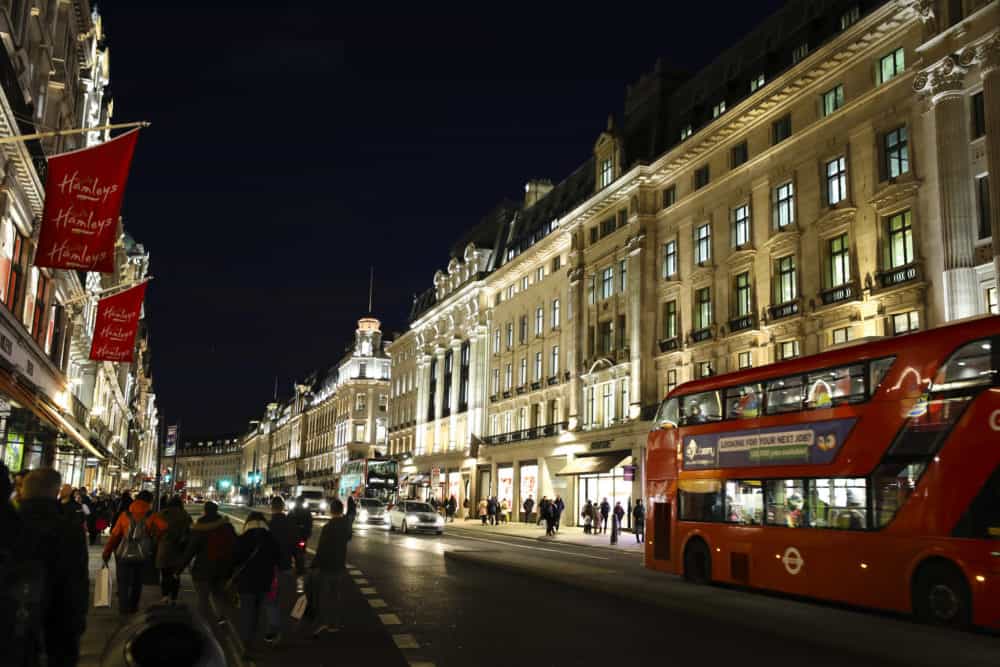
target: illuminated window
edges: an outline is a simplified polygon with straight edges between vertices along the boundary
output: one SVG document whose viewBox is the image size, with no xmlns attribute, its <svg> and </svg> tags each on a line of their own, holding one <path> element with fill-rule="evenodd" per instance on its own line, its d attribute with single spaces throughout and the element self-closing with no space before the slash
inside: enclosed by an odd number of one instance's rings
<svg viewBox="0 0 1000 667">
<path fill-rule="evenodd" d="M 713 370 L 710 361 L 701 361 L 696 363 L 696 377 L 701 378 L 709 377 L 713 375 Z"/>
<path fill-rule="evenodd" d="M 524 386 L 527 381 L 527 357 L 522 357 L 520 364 L 519 381 L 519 386 Z"/>
<path fill-rule="evenodd" d="M 559 367 L 560 361 L 559 357 L 560 353 L 560 349 L 559 346 L 553 346 L 551 350 L 550 361 L 550 373 L 552 377 L 558 376 L 559 371 Z"/>
<path fill-rule="evenodd" d="M 851 340 L 851 331 L 850 327 L 844 327 L 833 330 L 832 335 L 832 340 L 834 345 L 845 343 Z"/>
<path fill-rule="evenodd" d="M 521 278 L 521 291 L 525 291 L 528 289 L 529 283 L 529 277 L 526 275 Z"/>
<path fill-rule="evenodd" d="M 535 358 L 534 377 L 535 381 L 541 381 L 543 374 L 543 356 L 541 351 L 535 353 Z"/>
<path fill-rule="evenodd" d="M 888 242 L 887 247 L 889 268 L 896 268 L 910 264 L 914 258 L 912 228 L 910 210 L 891 215 L 888 221 Z"/>
<path fill-rule="evenodd" d="M 759 89 L 763 87 L 765 83 L 765 76 L 762 72 L 751 79 L 750 84 L 750 92 L 752 93 Z"/>
<path fill-rule="evenodd" d="M 799 356 L 799 341 L 797 340 L 781 341 L 778 346 L 779 360 L 791 359 Z"/>
<path fill-rule="evenodd" d="M 713 106 L 713 119 L 717 118 L 723 114 L 726 110 L 726 104 L 725 100 L 723 100 Z"/>
<path fill-rule="evenodd" d="M 752 367 L 752 351 L 743 351 L 738 353 L 738 368 L 742 370 L 743 369 L 747 369 Z"/>
<path fill-rule="evenodd" d="M 614 281 L 614 268 L 609 266 L 602 271 L 601 286 L 601 299 L 608 299 L 613 295 Z"/>
<path fill-rule="evenodd" d="M 540 337 L 543 333 L 544 327 L 544 311 L 543 307 L 536 308 L 535 321 L 535 335 Z"/>
<path fill-rule="evenodd" d="M 551 307 L 551 328 L 555 329 L 559 328 L 561 319 L 560 308 L 560 299 L 556 298 L 557 299 L 553 299 Z"/>
<path fill-rule="evenodd" d="M 666 377 L 666 392 L 668 393 L 674 389 L 675 389 L 678 383 L 677 378 L 677 370 L 668 370 Z"/>
<path fill-rule="evenodd" d="M 903 47 L 897 49 L 879 59 L 879 79 L 880 83 L 885 83 L 890 80 L 903 73 L 905 68 Z"/>
<path fill-rule="evenodd" d="M 709 261 L 711 257 L 711 228 L 710 223 L 706 223 L 697 227 L 695 231 L 695 262 L 700 265 Z"/>
<path fill-rule="evenodd" d="M 750 208 L 748 204 L 744 204 L 733 209 L 732 214 L 732 242 L 733 246 L 738 248 L 750 243 Z"/>
<path fill-rule="evenodd" d="M 795 261 L 794 256 L 789 255 L 778 259 L 776 265 L 775 302 L 779 304 L 790 302 L 794 300 L 797 296 L 797 281 Z"/>
<path fill-rule="evenodd" d="M 491 394 L 495 395 L 499 393 L 499 383 L 500 377 L 498 368 L 492 369 L 491 390 Z"/>
<path fill-rule="evenodd" d="M 844 98 L 843 85 L 838 85 L 826 92 L 822 96 L 822 115 L 825 117 L 830 115 L 843 106 L 844 102 Z"/>
<path fill-rule="evenodd" d="M 711 290 L 710 286 L 696 290 L 695 318 L 695 328 L 699 330 L 709 327 L 712 323 L 712 313 Z"/>
<path fill-rule="evenodd" d="M 677 271 L 677 245 L 676 240 L 671 240 L 664 244 L 663 278 L 670 278 L 676 275 Z"/>
<path fill-rule="evenodd" d="M 505 390 L 509 391 L 512 386 L 512 364 L 507 362 L 505 369 Z"/>
<path fill-rule="evenodd" d="M 683 141 L 693 135 L 693 129 L 691 124 L 687 124 L 681 129 L 680 136 L 680 140 Z"/>
<path fill-rule="evenodd" d="M 676 300 L 664 303 L 663 330 L 664 334 L 662 339 L 667 340 L 678 337 L 677 304 Z"/>
<path fill-rule="evenodd" d="M 751 284 L 749 272 L 743 272 L 736 276 L 735 289 L 736 317 L 743 317 L 748 316 L 751 312 Z"/>
<path fill-rule="evenodd" d="M 827 205 L 833 206 L 847 198 L 847 181 L 846 158 L 842 155 L 826 163 L 826 183 Z"/>
<path fill-rule="evenodd" d="M 884 139 L 884 164 L 888 178 L 895 178 L 909 171 L 909 164 L 907 130 L 906 126 L 901 126 L 885 134 Z"/>
<path fill-rule="evenodd" d="M 627 260 L 620 260 L 619 265 L 619 292 L 624 294 L 627 289 Z"/>
<path fill-rule="evenodd" d="M 601 161 L 601 171 L 600 182 L 602 188 L 611 184 L 613 180 L 613 159 L 609 157 Z"/>
<path fill-rule="evenodd" d="M 986 295 L 987 311 L 993 314 L 1000 314 L 1000 302 L 998 302 L 998 291 L 996 287 L 991 287 L 986 290 Z"/>
<path fill-rule="evenodd" d="M 775 188 L 773 192 L 773 223 L 775 228 L 782 229 L 793 224 L 795 220 L 794 209 L 794 190 L 793 183 L 790 181 Z"/>
<path fill-rule="evenodd" d="M 919 315 L 918 311 L 908 311 L 910 312 L 899 313 L 892 316 L 892 321 L 893 335 L 899 335 L 911 332 L 919 331 Z"/>
<path fill-rule="evenodd" d="M 846 233 L 828 240 L 829 254 L 829 286 L 832 287 L 843 285 L 849 282 L 851 278 L 850 263 L 850 255 L 848 237 Z"/>
</svg>

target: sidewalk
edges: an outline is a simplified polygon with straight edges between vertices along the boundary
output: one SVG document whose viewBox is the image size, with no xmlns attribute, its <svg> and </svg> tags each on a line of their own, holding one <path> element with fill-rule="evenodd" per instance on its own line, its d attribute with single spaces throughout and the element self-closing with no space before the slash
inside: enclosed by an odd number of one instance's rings
<svg viewBox="0 0 1000 667">
<path fill-rule="evenodd" d="M 555 537 L 546 536 L 544 523 L 540 525 L 533 523 L 516 523 L 512 522 L 495 525 L 482 525 L 480 520 L 456 519 L 454 523 L 446 523 L 445 534 L 453 530 L 458 534 L 466 531 L 477 536 L 496 535 L 505 535 L 554 543 L 563 543 L 581 546 L 606 548 L 625 553 L 642 554 L 642 544 L 636 542 L 635 534 L 631 532 L 621 532 L 617 546 L 610 544 L 610 527 L 607 533 L 593 535 L 584 533 L 582 527 L 574 527 L 562 526 Z"/>
</svg>

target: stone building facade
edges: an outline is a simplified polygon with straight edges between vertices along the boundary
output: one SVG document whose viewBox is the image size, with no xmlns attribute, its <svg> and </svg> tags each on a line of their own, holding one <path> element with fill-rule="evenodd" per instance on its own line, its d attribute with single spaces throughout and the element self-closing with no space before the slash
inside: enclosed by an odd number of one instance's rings
<svg viewBox="0 0 1000 667">
<path fill-rule="evenodd" d="M 186 492 L 193 495 L 204 495 L 206 499 L 229 502 L 235 495 L 240 493 L 240 486 L 246 486 L 240 478 L 242 455 L 241 439 L 238 435 L 227 434 L 219 436 L 203 436 L 186 438 L 178 445 L 174 468 L 176 482 L 183 482 L 183 487 Z"/>
</svg>

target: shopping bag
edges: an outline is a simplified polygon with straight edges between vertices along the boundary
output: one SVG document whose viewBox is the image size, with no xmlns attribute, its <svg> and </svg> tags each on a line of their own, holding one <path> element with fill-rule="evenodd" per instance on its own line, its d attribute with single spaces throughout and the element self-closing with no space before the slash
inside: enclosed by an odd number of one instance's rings
<svg viewBox="0 0 1000 667">
<path fill-rule="evenodd" d="M 98 572 L 95 585 L 94 594 L 94 608 L 107 607 L 111 607 L 112 585 L 110 571 L 106 563 Z"/>
<path fill-rule="evenodd" d="M 291 611 L 291 617 L 296 620 L 300 620 L 304 617 L 307 607 L 307 596 L 304 594 L 298 597 Z"/>
</svg>

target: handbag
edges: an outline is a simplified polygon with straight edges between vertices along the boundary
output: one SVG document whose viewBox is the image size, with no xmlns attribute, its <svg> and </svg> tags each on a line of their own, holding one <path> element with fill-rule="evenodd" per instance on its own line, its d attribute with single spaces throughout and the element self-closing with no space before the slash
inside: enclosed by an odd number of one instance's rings
<svg viewBox="0 0 1000 667">
<path fill-rule="evenodd" d="M 94 593 L 94 607 L 98 608 L 104 607 L 111 608 L 112 584 L 110 574 L 110 569 L 106 563 L 98 572 L 96 579 Z"/>
<path fill-rule="evenodd" d="M 300 620 L 304 617 L 308 604 L 308 599 L 306 595 L 302 594 L 297 599 L 290 613 L 291 617 L 296 620 Z"/>
</svg>

